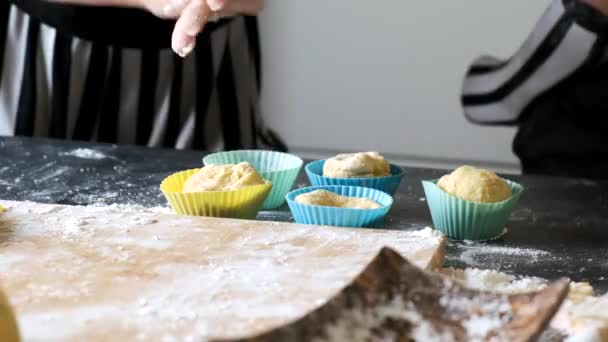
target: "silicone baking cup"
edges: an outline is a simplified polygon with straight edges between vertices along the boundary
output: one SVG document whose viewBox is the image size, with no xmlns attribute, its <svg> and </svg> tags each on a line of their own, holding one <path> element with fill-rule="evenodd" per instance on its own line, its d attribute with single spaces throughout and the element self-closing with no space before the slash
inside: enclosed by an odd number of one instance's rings
<svg viewBox="0 0 608 342">
<path fill-rule="evenodd" d="M 452 239 L 461 240 L 490 240 L 501 236 L 511 213 L 517 204 L 524 189 L 520 184 L 506 180 L 514 193 L 509 199 L 496 203 L 476 203 L 458 198 L 442 190 L 437 184 L 438 180 L 422 181 L 434 227 Z"/>
<path fill-rule="evenodd" d="M 203 160 L 204 165 L 219 164 L 237 164 L 241 162 L 249 162 L 260 174 L 265 179 L 272 183 L 273 187 L 263 205 L 263 209 L 275 209 L 281 207 L 285 202 L 285 195 L 291 190 L 303 164 L 303 160 L 294 155 L 280 152 L 259 150 L 239 150 L 237 151 L 219 152 L 206 156 Z"/>
<path fill-rule="evenodd" d="M 286 199 L 296 223 L 304 224 L 323 225 L 346 227 L 376 227 L 382 224 L 393 203 L 393 199 L 389 194 L 375 189 L 350 186 L 316 186 L 303 188 L 293 191 L 286 195 Z M 306 205 L 295 202 L 295 199 L 298 195 L 310 192 L 315 190 L 326 190 L 344 196 L 369 198 L 379 203 L 383 207 L 375 209 L 356 209 L 333 207 Z"/>
<path fill-rule="evenodd" d="M 182 215 L 203 216 L 233 218 L 254 219 L 261 208 L 264 201 L 270 192 L 273 184 L 269 181 L 265 184 L 250 186 L 238 190 L 228 191 L 209 191 L 189 193 L 183 193 L 182 189 L 185 182 L 189 177 L 201 169 L 193 169 L 176 173 L 163 180 L 160 187 L 162 192 L 174 211 Z"/>
<path fill-rule="evenodd" d="M 405 173 L 402 168 L 394 164 L 390 164 L 391 175 L 383 177 L 359 178 L 333 178 L 323 176 L 323 167 L 326 160 L 319 160 L 306 165 L 305 169 L 310 182 L 314 186 L 336 185 L 349 186 L 355 186 L 376 189 L 392 195 L 396 192 Z"/>
</svg>

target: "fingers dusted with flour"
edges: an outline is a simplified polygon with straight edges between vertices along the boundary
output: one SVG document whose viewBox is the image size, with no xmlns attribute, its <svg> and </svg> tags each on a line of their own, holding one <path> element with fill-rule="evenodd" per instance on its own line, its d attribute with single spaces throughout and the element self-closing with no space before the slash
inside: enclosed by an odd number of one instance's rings
<svg viewBox="0 0 608 342">
<path fill-rule="evenodd" d="M 254 15 L 263 9 L 264 5 L 264 0 L 189 0 L 189 2 L 184 8 L 176 23 L 172 38 L 172 47 L 175 52 L 182 57 L 186 57 L 194 48 L 196 43 L 196 37 L 203 29 L 207 22 L 214 21 L 221 18 L 228 17 L 239 14 Z"/>
<path fill-rule="evenodd" d="M 228 0 L 207 0 L 207 3 L 208 5 L 212 11 L 219 11 L 223 9 L 227 1 Z"/>
<path fill-rule="evenodd" d="M 211 10 L 204 0 L 192 0 L 185 8 L 176 23 L 172 38 L 172 47 L 175 52 L 182 57 L 187 56 L 193 49 L 195 45 L 197 35 L 201 32 L 212 13 Z"/>
<path fill-rule="evenodd" d="M 172 36 L 171 47 L 180 57 L 186 57 L 195 47 L 197 35 L 202 31 L 207 23 L 220 19 L 241 14 L 248 15 L 255 15 L 263 9 L 265 0 L 47 0 L 52 2 L 94 6 L 104 6 L 127 7 L 144 9 L 158 17 L 166 19 L 177 19 Z"/>
</svg>

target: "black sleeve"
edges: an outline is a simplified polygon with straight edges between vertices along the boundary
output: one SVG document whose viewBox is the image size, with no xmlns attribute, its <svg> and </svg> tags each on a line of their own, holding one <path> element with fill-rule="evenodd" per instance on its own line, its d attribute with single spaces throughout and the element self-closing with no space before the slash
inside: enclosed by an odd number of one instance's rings
<svg viewBox="0 0 608 342">
<path fill-rule="evenodd" d="M 608 18 L 593 8 L 576 0 L 554 0 L 537 24 L 528 38 L 518 51 L 509 60 L 502 60 L 489 56 L 483 56 L 477 59 L 469 69 L 463 82 L 462 102 L 467 119 L 475 123 L 489 125 L 501 125 L 516 124 L 528 105 L 547 91 L 577 74 L 597 68 L 607 61 Z"/>
</svg>

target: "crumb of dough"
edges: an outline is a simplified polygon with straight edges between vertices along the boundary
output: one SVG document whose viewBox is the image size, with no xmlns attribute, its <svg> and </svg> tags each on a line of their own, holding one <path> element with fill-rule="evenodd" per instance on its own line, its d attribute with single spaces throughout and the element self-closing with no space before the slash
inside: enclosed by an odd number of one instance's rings
<svg viewBox="0 0 608 342">
<path fill-rule="evenodd" d="M 306 193 L 296 196 L 295 201 L 302 204 L 311 205 L 357 209 L 375 209 L 383 207 L 380 204 L 369 198 L 363 198 L 342 196 L 326 190 L 317 190 Z"/>
<path fill-rule="evenodd" d="M 362 153 L 340 154 L 325 161 L 323 169 L 323 176 L 333 178 L 359 178 L 382 177 L 391 175 L 390 166 L 388 162 L 383 156 L 376 152 L 366 152 Z"/>
<path fill-rule="evenodd" d="M 571 301 L 575 303 L 579 303 L 583 302 L 587 298 L 593 296 L 594 290 L 590 283 L 586 282 L 570 282 L 570 289 L 568 297 Z"/>
<path fill-rule="evenodd" d="M 238 164 L 218 165 L 213 165 L 205 166 L 196 173 L 187 179 L 183 186 L 182 192 L 187 193 L 193 192 L 214 191 L 227 191 L 236 190 L 250 186 L 265 184 L 265 181 L 259 173 L 247 162 L 243 162 Z"/>
<path fill-rule="evenodd" d="M 437 184 L 440 188 L 448 193 L 461 199 L 478 203 L 495 203 L 503 201 L 509 198 L 513 195 L 510 186 L 506 181 L 495 174 L 494 172 L 470 166 L 461 166 L 448 175 L 444 175 Z"/>
</svg>

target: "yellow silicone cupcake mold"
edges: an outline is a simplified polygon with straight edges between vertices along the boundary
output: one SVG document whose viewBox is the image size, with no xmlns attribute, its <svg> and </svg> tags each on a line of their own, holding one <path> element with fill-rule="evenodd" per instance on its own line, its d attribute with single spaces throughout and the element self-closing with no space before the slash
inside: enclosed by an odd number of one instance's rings
<svg viewBox="0 0 608 342">
<path fill-rule="evenodd" d="M 176 173 L 164 179 L 160 188 L 171 207 L 176 213 L 183 215 L 217 217 L 250 219 L 254 219 L 261 208 L 272 187 L 272 183 L 267 181 L 265 184 L 250 186 L 238 190 L 228 191 L 210 191 L 187 193 L 182 192 L 183 185 L 189 177 L 198 172 L 201 169 L 192 169 Z"/>
</svg>

